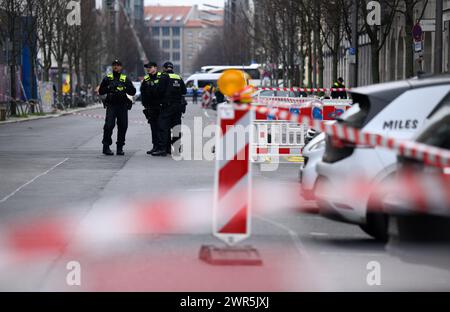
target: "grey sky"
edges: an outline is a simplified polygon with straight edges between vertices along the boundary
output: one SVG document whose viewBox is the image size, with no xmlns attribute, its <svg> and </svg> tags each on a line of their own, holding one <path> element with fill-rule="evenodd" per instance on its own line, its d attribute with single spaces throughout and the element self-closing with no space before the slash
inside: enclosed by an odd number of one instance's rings
<svg viewBox="0 0 450 312">
<path fill-rule="evenodd" d="M 196 4 L 200 5 L 204 4 L 208 4 L 216 6 L 223 7 L 224 5 L 224 0 L 145 0 L 145 5 L 155 5 L 159 4 L 162 5 L 192 5 Z M 101 4 L 102 0 L 96 0 L 97 4 L 97 8 Z"/>
<path fill-rule="evenodd" d="M 197 5 L 206 4 L 211 4 L 211 5 L 223 7 L 224 3 L 224 0 L 145 0 L 145 4 L 148 5 L 158 5 L 156 4 L 165 5 L 190 5 L 199 4 Z"/>
</svg>

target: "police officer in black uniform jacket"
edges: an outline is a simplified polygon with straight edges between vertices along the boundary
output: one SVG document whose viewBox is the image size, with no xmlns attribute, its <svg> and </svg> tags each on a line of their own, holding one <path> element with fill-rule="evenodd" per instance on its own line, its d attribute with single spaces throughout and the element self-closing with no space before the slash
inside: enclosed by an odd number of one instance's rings
<svg viewBox="0 0 450 312">
<path fill-rule="evenodd" d="M 158 92 L 158 87 L 159 81 L 161 77 L 161 73 L 157 69 L 157 65 L 154 61 L 144 65 L 147 71 L 147 74 L 142 82 L 140 90 L 141 92 L 142 101 L 144 108 L 144 114 L 146 117 L 151 128 L 153 149 L 146 153 L 149 154 L 158 150 L 159 143 L 158 142 L 158 121 L 161 109 L 161 98 Z"/>
<path fill-rule="evenodd" d="M 186 108 L 185 106 L 184 95 L 186 95 L 187 91 L 184 81 L 179 75 L 174 73 L 173 69 L 174 67 L 171 62 L 166 62 L 163 66 L 164 72 L 161 76 L 158 87 L 159 93 L 162 97 L 162 106 L 160 115 L 158 120 L 159 126 L 158 138 L 160 146 L 150 155 L 157 156 L 161 156 L 165 157 L 171 150 L 171 145 L 172 143 L 170 137 L 171 129 L 181 123 L 181 117 Z"/>
<path fill-rule="evenodd" d="M 136 94 L 136 90 L 131 82 L 126 75 L 122 74 L 122 64 L 119 60 L 115 60 L 112 64 L 113 72 L 105 77 L 102 82 L 99 89 L 99 96 L 107 95 L 105 102 L 106 106 L 106 116 L 104 128 L 103 145 L 103 154 L 108 155 L 114 155 L 109 146 L 112 144 L 112 134 L 117 120 L 118 131 L 117 138 L 117 155 L 124 155 L 123 148 L 125 144 L 125 139 L 128 126 L 128 110 L 131 110 L 132 102 L 126 95 L 134 96 Z"/>
</svg>

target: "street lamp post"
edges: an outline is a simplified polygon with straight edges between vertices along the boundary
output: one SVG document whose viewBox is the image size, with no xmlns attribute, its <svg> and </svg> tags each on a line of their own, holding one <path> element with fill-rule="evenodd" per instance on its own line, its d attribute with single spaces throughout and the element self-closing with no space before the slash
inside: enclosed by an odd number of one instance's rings
<svg viewBox="0 0 450 312">
<path fill-rule="evenodd" d="M 436 0 L 436 20 L 435 37 L 434 60 L 435 60 L 434 65 L 434 74 L 438 74 L 442 72 L 442 63 L 443 63 L 442 59 L 443 29 L 443 0 Z"/>
<path fill-rule="evenodd" d="M 353 61 L 349 64 L 350 68 L 349 67 L 350 79 L 350 83 L 352 87 L 357 87 L 358 85 L 358 38 L 358 0 L 354 0 L 353 2 L 351 19 L 352 29 L 351 38 L 352 36 L 352 45 L 351 50 Z"/>
</svg>

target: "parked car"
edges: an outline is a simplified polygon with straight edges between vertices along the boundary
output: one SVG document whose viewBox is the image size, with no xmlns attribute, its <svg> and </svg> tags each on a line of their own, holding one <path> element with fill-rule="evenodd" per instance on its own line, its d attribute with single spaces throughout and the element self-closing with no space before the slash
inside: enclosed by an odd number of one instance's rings
<svg viewBox="0 0 450 312">
<path fill-rule="evenodd" d="M 351 183 L 346 182 L 360 179 L 373 185 L 382 184 L 389 180 L 396 171 L 397 167 L 397 156 L 395 152 L 379 147 L 356 145 L 350 142 L 341 142 L 337 145 L 334 138 L 327 136 L 324 157 L 318 163 L 316 167 L 319 176 L 315 193 L 322 214 L 333 219 L 357 224 L 367 233 L 378 240 L 385 242 L 388 238 L 388 219 L 387 215 L 377 212 L 379 203 L 374 197 L 371 189 L 367 189 L 356 196 L 348 196 L 348 190 L 342 189 Z M 359 129 L 364 132 L 400 139 L 411 139 L 437 109 L 441 106 L 450 92 L 450 76 L 435 76 L 426 78 L 415 78 L 401 81 L 380 84 L 354 89 L 350 91 L 354 104 L 347 114 L 338 122 Z"/>
<path fill-rule="evenodd" d="M 199 74 L 194 74 L 189 77 L 185 82 L 186 84 L 187 92 L 186 96 L 190 97 L 193 96 L 193 88 L 195 85 L 198 89 L 197 92 L 199 97 L 200 96 L 201 96 L 203 92 L 203 88 L 208 85 L 212 84 L 217 87 L 217 82 L 220 77 L 223 73 L 217 73 L 213 74 L 209 73 L 197 73 Z"/>
<path fill-rule="evenodd" d="M 314 192 L 316 185 L 318 176 L 316 170 L 316 164 L 322 159 L 325 149 L 325 145 L 326 133 L 317 133 L 317 135 L 308 142 L 303 149 L 302 154 L 304 161 L 300 167 L 299 174 L 299 180 L 301 184 L 301 192 L 304 199 L 309 200 L 315 200 Z"/>
<path fill-rule="evenodd" d="M 399 167 L 397 177 L 400 189 L 407 188 L 403 191 L 391 192 L 387 194 L 383 202 L 383 209 L 388 212 L 391 219 L 389 232 L 393 239 L 399 242 L 443 242 L 450 243 L 450 167 L 439 168 L 427 164 L 423 161 L 408 157 L 398 157 Z M 447 98 L 443 107 L 436 112 L 426 127 L 419 132 L 414 141 L 434 147 L 450 150 L 450 98 Z M 405 176 L 409 180 L 415 177 L 416 181 L 405 181 Z M 419 183 L 418 189 L 411 189 L 411 184 L 413 187 Z"/>
</svg>

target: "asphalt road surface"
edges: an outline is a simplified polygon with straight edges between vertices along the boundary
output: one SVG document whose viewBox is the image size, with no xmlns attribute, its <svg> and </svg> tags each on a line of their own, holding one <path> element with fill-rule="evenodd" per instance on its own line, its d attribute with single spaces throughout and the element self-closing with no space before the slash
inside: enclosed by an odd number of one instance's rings
<svg viewBox="0 0 450 312">
<path fill-rule="evenodd" d="M 3 252 L 0 256 L 0 290 L 74 291 L 89 290 L 209 291 L 367 291 L 450 290 L 450 271 L 440 266 L 399 257 L 389 247 L 375 242 L 356 226 L 334 222 L 313 214 L 306 214 L 295 211 L 285 211 L 270 215 L 255 215 L 252 221 L 252 236 L 242 244 L 257 248 L 263 260 L 263 266 L 211 266 L 197 259 L 200 246 L 207 244 L 222 245 L 211 234 L 209 226 L 182 230 L 170 227 L 126 237 L 120 235 L 106 242 L 93 235 L 84 239 L 92 244 L 82 253 L 74 252 L 70 241 L 58 252 L 36 257 L 32 254 L 14 262 L 15 246 L 3 244 Z M 3 233 L 0 242 L 10 230 L 10 225 L 20 223 L 25 231 L 34 219 L 54 220 L 76 216 L 81 222 L 100 212 L 108 212 L 112 200 L 128 202 L 142 197 L 176 199 L 181 194 L 191 194 L 195 197 L 208 198 L 212 195 L 214 176 L 214 162 L 205 160 L 192 160 L 176 161 L 170 158 L 154 158 L 145 154 L 150 148 L 150 130 L 144 119 L 141 106 L 137 104 L 130 114 L 130 123 L 124 157 L 101 155 L 101 145 L 104 109 L 94 109 L 80 114 L 5 125 L 0 125 L 0 229 Z M 288 183 L 297 181 L 298 165 L 286 164 L 274 172 L 262 172 L 254 166 L 254 180 Z M 211 123 L 198 108 L 190 105 L 183 122 L 193 130 L 194 117 L 202 121 L 204 127 Z M 368 282 L 374 261 L 379 264 L 381 285 L 372 285 Z M 70 283 L 71 260 L 79 264 L 81 285 Z M 190 216 L 181 213 L 175 217 L 181 222 Z M 210 209 L 199 208 L 199 213 L 210 214 Z M 102 228 L 102 218 L 95 226 Z M 127 204 L 118 209 L 127 210 Z"/>
</svg>

